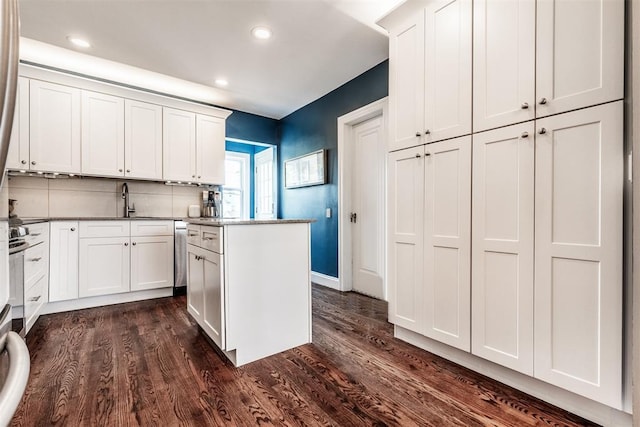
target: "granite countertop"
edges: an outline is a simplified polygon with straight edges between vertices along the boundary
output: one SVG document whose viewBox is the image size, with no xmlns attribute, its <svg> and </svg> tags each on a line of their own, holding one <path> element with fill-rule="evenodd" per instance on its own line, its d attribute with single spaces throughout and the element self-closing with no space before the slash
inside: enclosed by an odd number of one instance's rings
<svg viewBox="0 0 640 427">
<path fill-rule="evenodd" d="M 34 218 L 22 219 L 24 225 L 35 224 L 35 223 L 57 221 L 103 221 L 126 220 L 172 220 L 184 221 L 192 224 L 201 225 L 211 225 L 215 226 L 232 225 L 270 224 L 289 223 L 308 223 L 316 221 L 311 219 L 251 219 L 247 220 L 239 219 L 198 218 L 176 217 L 132 217 L 128 218 L 120 217 L 53 217 L 51 218 Z"/>
</svg>

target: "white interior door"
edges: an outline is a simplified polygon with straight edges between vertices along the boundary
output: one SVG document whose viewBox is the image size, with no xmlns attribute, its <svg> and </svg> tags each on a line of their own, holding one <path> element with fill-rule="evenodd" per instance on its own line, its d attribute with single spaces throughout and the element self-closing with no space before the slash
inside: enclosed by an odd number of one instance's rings
<svg viewBox="0 0 640 427">
<path fill-rule="evenodd" d="M 254 155 L 255 170 L 254 181 L 254 193 L 255 219 L 268 219 L 275 218 L 275 171 L 274 164 L 275 151 L 274 147 L 269 147 Z"/>
<path fill-rule="evenodd" d="M 382 116 L 378 116 L 353 126 L 352 163 L 353 167 L 352 184 L 352 270 L 353 274 L 352 285 L 354 291 L 369 295 L 381 299 L 385 299 L 384 272 L 384 207 L 385 185 L 384 149 L 386 144 L 385 131 Z"/>
</svg>

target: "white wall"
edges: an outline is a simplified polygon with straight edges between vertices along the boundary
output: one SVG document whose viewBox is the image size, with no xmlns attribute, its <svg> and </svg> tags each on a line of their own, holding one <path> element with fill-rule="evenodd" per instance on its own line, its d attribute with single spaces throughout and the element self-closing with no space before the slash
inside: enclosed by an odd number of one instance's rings
<svg viewBox="0 0 640 427">
<path fill-rule="evenodd" d="M 123 180 L 95 178 L 61 178 L 49 179 L 41 177 L 18 176 L 8 178 L 9 198 L 17 200 L 15 212 L 20 218 L 98 217 L 123 217 L 124 202 L 121 196 Z M 136 212 L 133 216 L 170 217 L 187 217 L 188 204 L 200 204 L 202 189 L 195 187 L 173 186 L 153 182 L 125 181 L 128 183 L 131 203 L 135 204 Z"/>
</svg>

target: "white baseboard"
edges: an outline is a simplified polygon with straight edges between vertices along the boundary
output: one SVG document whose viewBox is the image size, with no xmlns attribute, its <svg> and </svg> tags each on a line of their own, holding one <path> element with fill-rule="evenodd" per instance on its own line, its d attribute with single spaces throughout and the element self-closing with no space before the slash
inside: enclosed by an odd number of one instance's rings
<svg viewBox="0 0 640 427">
<path fill-rule="evenodd" d="M 312 271 L 311 274 L 311 282 L 315 283 L 335 290 L 342 291 L 339 278 Z"/>
<path fill-rule="evenodd" d="M 632 426 L 632 415 L 578 395 L 539 380 L 517 372 L 421 335 L 396 325 L 394 329 L 394 337 L 477 372 L 559 407 L 604 426 Z"/>
<path fill-rule="evenodd" d="M 173 295 L 173 287 L 149 290 L 109 295 L 93 297 L 82 298 L 64 301 L 52 302 L 46 304 L 41 314 L 47 314 L 70 311 L 109 305 L 166 297 Z"/>
</svg>

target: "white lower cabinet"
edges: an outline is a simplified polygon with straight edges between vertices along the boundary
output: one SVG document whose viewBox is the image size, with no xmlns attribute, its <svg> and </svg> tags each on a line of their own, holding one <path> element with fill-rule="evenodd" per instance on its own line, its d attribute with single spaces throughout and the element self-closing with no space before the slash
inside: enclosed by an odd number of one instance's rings
<svg viewBox="0 0 640 427">
<path fill-rule="evenodd" d="M 188 245 L 188 278 L 189 282 L 188 291 L 188 310 L 218 347 L 225 351 L 226 348 L 225 336 L 224 301 L 224 280 L 222 262 L 224 258 L 220 254 L 191 245 Z"/>
<path fill-rule="evenodd" d="M 171 287 L 174 285 L 173 268 L 174 245 L 173 236 L 147 236 L 141 237 L 131 236 L 131 291 Z"/>
<path fill-rule="evenodd" d="M 80 238 L 79 277 L 79 297 L 86 297 L 103 295 L 126 292 L 130 291 L 130 259 L 129 236 L 124 237 Z"/>
<path fill-rule="evenodd" d="M 76 299 L 79 297 L 78 291 L 79 243 L 79 228 L 77 220 L 69 222 L 65 221 L 59 222 L 55 221 L 50 224 L 50 261 L 49 274 L 50 278 L 49 283 L 49 301 L 52 302 Z"/>
<path fill-rule="evenodd" d="M 472 353 L 479 356 L 528 375 L 533 375 L 533 308 L 534 286 L 533 264 L 534 202 L 534 159 L 535 153 L 534 122 L 530 122 L 473 135 L 472 262 Z"/>
<path fill-rule="evenodd" d="M 48 272 L 49 254 L 49 242 L 48 223 L 39 223 L 27 226 L 34 233 L 26 238 L 31 246 L 24 252 L 24 305 L 25 333 L 28 333 L 37 320 L 44 307 L 48 301 L 48 290 L 49 276 Z"/>
<path fill-rule="evenodd" d="M 390 321 L 398 325 L 466 351 L 470 350 L 470 247 L 471 137 L 463 137 L 391 153 L 389 159 L 389 222 L 390 226 L 389 249 Z"/>
</svg>

